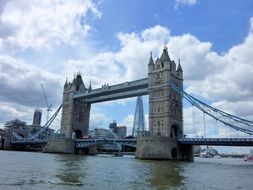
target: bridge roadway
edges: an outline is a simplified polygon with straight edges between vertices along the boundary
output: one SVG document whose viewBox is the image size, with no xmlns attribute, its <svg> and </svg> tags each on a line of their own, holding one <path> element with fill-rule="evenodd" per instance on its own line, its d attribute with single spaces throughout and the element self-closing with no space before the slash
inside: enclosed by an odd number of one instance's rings
<svg viewBox="0 0 253 190">
<path fill-rule="evenodd" d="M 78 148 L 84 148 L 95 145 L 108 144 L 113 144 L 118 143 L 122 145 L 133 146 L 131 147 L 136 147 L 137 141 L 136 139 L 76 139 L 75 142 L 75 147 Z"/>
<path fill-rule="evenodd" d="M 190 145 L 204 145 L 223 146 L 253 146 L 253 138 L 179 138 L 178 141 L 179 144 Z M 75 144 L 76 148 L 82 148 L 89 147 L 89 146 L 102 144 L 109 143 L 118 143 L 120 144 L 129 146 L 136 147 L 137 140 L 135 139 L 76 139 Z"/>
<path fill-rule="evenodd" d="M 85 102 L 90 103 L 95 103 L 113 100 L 127 98 L 145 95 L 149 94 L 148 93 L 148 78 L 144 78 L 144 79 L 137 80 L 129 82 L 125 82 L 120 84 L 110 86 L 107 84 L 102 86 L 102 88 L 95 89 L 88 93 L 87 91 L 82 92 L 78 92 L 74 95 L 74 99 L 85 100 Z"/>
<path fill-rule="evenodd" d="M 179 144 L 192 145 L 203 145 L 222 146 L 253 146 L 253 138 L 179 138 L 178 141 Z M 83 148 L 95 145 L 97 145 L 109 143 L 117 143 L 128 146 L 136 147 L 137 141 L 136 139 L 94 139 L 90 138 L 92 139 L 76 139 L 75 142 L 75 147 L 78 148 Z M 13 145 L 40 145 L 42 146 L 47 144 L 47 140 L 25 140 L 23 141 L 11 141 L 12 146 Z"/>
<path fill-rule="evenodd" d="M 179 144 L 196 145 L 205 145 L 222 146 L 253 146 L 253 138 L 179 138 L 178 140 Z"/>
</svg>

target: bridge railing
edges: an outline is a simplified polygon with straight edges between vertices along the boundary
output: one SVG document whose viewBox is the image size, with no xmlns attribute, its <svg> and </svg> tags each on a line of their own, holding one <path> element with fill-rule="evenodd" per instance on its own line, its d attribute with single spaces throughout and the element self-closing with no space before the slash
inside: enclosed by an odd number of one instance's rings
<svg viewBox="0 0 253 190">
<path fill-rule="evenodd" d="M 253 138 L 179 138 L 178 140 L 179 144 L 197 145 L 205 145 L 222 146 L 253 146 Z"/>
</svg>

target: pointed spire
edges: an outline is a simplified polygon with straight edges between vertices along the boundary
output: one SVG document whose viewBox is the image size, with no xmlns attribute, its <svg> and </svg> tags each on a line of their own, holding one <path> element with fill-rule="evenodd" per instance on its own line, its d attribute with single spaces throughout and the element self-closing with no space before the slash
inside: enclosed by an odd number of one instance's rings
<svg viewBox="0 0 253 190">
<path fill-rule="evenodd" d="M 149 65 L 154 65 L 154 62 L 152 56 L 152 50 L 150 53 L 150 58 L 148 66 Z"/>
<path fill-rule="evenodd" d="M 64 86 L 67 86 L 68 82 L 67 81 L 67 76 L 66 79 Z"/>
<path fill-rule="evenodd" d="M 74 77 L 72 83 L 75 83 L 76 79 L 76 75 L 74 73 Z"/>
<path fill-rule="evenodd" d="M 164 47 L 162 55 L 161 55 L 160 59 L 162 62 L 166 61 L 170 61 L 170 58 L 168 54 L 167 48 L 166 44 L 165 47 Z"/>
<path fill-rule="evenodd" d="M 92 91 L 91 82 L 90 80 L 90 83 L 88 91 L 91 92 Z"/>
<path fill-rule="evenodd" d="M 180 59 L 179 58 L 178 63 L 177 71 L 183 71 L 180 63 Z"/>
</svg>

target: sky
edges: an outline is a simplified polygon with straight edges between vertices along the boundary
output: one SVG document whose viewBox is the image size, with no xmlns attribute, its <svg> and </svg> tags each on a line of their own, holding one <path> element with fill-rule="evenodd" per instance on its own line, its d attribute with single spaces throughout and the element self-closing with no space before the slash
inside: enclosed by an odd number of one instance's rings
<svg viewBox="0 0 253 190">
<path fill-rule="evenodd" d="M 253 120 L 253 87 L 251 83 L 253 79 L 253 0 L 161 0 L 157 1 L 131 0 L 100 0 L 96 1 L 86 0 L 45 0 L 41 1 L 33 0 L 0 0 L 0 127 L 3 127 L 5 122 L 14 119 L 18 119 L 31 123 L 34 109 L 39 108 L 43 109 L 43 123 L 46 119 L 46 105 L 41 87 L 43 83 L 49 103 L 53 105 L 54 112 L 62 101 L 62 91 L 65 80 L 72 81 L 74 76 L 80 72 L 86 85 L 91 82 L 93 88 L 99 88 L 103 83 L 115 84 L 147 77 L 147 66 L 151 50 L 154 58 L 159 57 L 166 43 L 171 59 L 176 61 L 180 58 L 184 74 L 184 87 L 187 92 L 217 108 L 240 117 Z M 133 122 L 136 98 L 101 103 L 92 105 L 90 127 L 93 128 L 98 127 L 107 128 L 110 122 L 115 120 L 120 125 L 126 125 L 130 134 Z M 201 113 L 197 113 L 193 108 L 185 106 L 184 111 L 184 132 L 189 136 L 203 136 L 203 128 L 201 122 Z M 208 128 L 207 136 L 214 137 L 217 133 L 217 128 L 207 119 Z M 144 96 L 144 108 L 147 128 L 148 126 L 148 97 Z M 218 129 L 219 135 L 228 136 L 232 132 L 223 127 Z M 51 127 L 59 129 L 60 115 Z M 194 120 L 192 116 L 195 112 Z"/>
</svg>

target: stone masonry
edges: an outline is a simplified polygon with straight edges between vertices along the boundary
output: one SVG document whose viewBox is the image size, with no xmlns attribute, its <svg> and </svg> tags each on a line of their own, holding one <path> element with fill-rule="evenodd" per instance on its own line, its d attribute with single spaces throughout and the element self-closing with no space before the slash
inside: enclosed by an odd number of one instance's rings
<svg viewBox="0 0 253 190">
<path fill-rule="evenodd" d="M 161 56 L 161 57 L 156 59 L 155 64 L 151 55 L 148 66 L 148 76 L 149 108 L 149 126 L 150 136 L 146 137 L 140 137 L 137 141 L 137 145 L 136 158 L 143 159 L 165 159 L 192 160 L 191 150 L 187 151 L 189 155 L 189 159 L 182 154 L 185 152 L 186 147 L 178 147 L 177 139 L 183 135 L 183 119 L 182 96 L 177 92 L 172 89 L 170 85 L 172 83 L 181 88 L 183 87 L 183 71 L 179 62 L 177 66 L 175 62 L 171 60 L 168 54 L 167 48 L 165 47 Z"/>
</svg>

